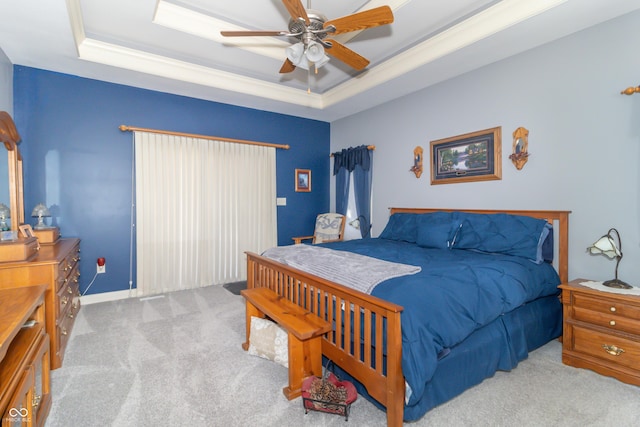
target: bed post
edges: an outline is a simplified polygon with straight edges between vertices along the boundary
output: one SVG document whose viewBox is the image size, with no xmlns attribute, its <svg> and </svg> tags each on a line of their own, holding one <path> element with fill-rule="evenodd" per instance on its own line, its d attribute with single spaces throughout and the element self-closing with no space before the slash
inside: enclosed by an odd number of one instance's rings
<svg viewBox="0 0 640 427">
<path fill-rule="evenodd" d="M 391 313 L 387 318 L 387 398 L 386 402 L 387 416 L 387 427 L 398 427 L 403 425 L 405 389 L 404 378 L 402 370 L 402 343 L 401 320 L 401 312 Z"/>
<path fill-rule="evenodd" d="M 254 282 L 255 284 L 255 267 L 256 269 L 255 261 L 250 257 L 248 253 L 244 253 L 247 257 L 247 289 L 250 289 L 255 287 Z"/>
<path fill-rule="evenodd" d="M 569 212 L 562 212 L 559 216 L 559 253 L 558 272 L 560 277 L 561 283 L 568 283 L 568 257 L 569 235 L 568 218 Z"/>
</svg>

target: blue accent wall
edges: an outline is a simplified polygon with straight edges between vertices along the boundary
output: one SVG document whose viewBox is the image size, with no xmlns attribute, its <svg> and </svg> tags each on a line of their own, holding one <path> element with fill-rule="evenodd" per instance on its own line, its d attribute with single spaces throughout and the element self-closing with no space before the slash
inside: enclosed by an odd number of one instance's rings
<svg viewBox="0 0 640 427">
<path fill-rule="evenodd" d="M 291 236 L 306 235 L 312 233 L 315 216 L 329 209 L 330 127 L 328 123 L 174 95 L 15 65 L 13 78 L 14 98 L 14 120 L 22 138 L 21 149 L 24 160 L 25 214 L 28 218 L 34 206 L 41 201 L 52 209 L 52 223 L 59 226 L 63 237 L 81 237 L 81 276 L 80 291 L 84 292 L 95 273 L 95 260 L 99 257 L 106 257 L 106 273 L 97 277 L 87 294 L 129 289 L 132 174 L 132 133 L 119 131 L 119 125 L 123 125 L 290 145 L 290 150 L 277 149 L 277 196 L 287 198 L 287 206 L 278 207 L 278 245 L 291 244 Z M 296 168 L 310 169 L 312 173 L 312 193 L 296 193 L 294 189 L 294 172 Z M 135 265 L 132 284 L 135 288 Z"/>
</svg>

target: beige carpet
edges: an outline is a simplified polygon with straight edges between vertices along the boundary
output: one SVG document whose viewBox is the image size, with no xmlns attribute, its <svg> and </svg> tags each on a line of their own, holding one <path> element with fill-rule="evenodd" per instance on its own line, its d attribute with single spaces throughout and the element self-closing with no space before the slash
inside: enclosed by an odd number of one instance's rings
<svg viewBox="0 0 640 427">
<path fill-rule="evenodd" d="M 287 370 L 280 365 L 249 355 L 240 348 L 244 338 L 244 300 L 220 286 L 172 293 L 162 298 L 143 301 L 132 299 L 84 306 L 79 313 L 67 350 L 63 367 L 52 373 L 53 406 L 46 426 L 74 427 L 79 426 L 225 426 L 386 426 L 386 415 L 360 396 L 353 405 L 348 423 L 340 416 L 314 412 L 305 415 L 300 398 L 289 402 L 280 392 L 287 382 Z M 561 365 L 561 344 L 554 341 L 534 352 L 511 373 L 500 373 L 449 402 L 429 412 L 411 426 L 630 426 L 640 426 L 640 389 L 594 373 Z"/>
</svg>

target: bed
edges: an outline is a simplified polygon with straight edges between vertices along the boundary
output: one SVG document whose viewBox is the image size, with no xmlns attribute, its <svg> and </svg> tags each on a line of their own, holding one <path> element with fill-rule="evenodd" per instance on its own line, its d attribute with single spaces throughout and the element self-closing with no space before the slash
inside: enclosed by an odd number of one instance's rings
<svg viewBox="0 0 640 427">
<path fill-rule="evenodd" d="M 510 370 L 531 351 L 560 335 L 562 311 L 557 286 L 568 279 L 568 211 L 513 211 L 391 208 L 388 224 L 378 238 L 325 244 L 320 246 L 335 252 L 376 258 L 388 262 L 420 267 L 418 272 L 414 271 L 378 282 L 369 293 L 343 285 L 343 280 L 331 280 L 321 274 L 313 274 L 297 264 L 275 259 L 271 255 L 247 253 L 247 287 L 267 287 L 332 324 L 332 331 L 322 338 L 322 355 L 334 362 L 338 375 L 354 381 L 360 393 L 387 411 L 387 425 L 394 426 L 420 418 L 430 409 L 452 398 L 500 370 Z"/>
</svg>

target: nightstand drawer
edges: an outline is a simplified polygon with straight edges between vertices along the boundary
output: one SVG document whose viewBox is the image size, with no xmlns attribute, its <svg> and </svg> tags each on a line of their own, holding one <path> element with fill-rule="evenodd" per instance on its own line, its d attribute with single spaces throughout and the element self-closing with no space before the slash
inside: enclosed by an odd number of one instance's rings
<svg viewBox="0 0 640 427">
<path fill-rule="evenodd" d="M 615 362 L 616 365 L 624 366 L 633 369 L 638 369 L 638 361 L 640 357 L 640 342 L 583 328 L 573 325 L 573 350 L 593 356 L 598 358 Z"/>
<path fill-rule="evenodd" d="M 594 311 L 574 306 L 573 313 L 573 317 L 575 320 L 607 328 L 613 331 L 620 331 L 632 334 L 636 334 L 640 333 L 640 320 L 636 320 L 605 312 Z"/>
<path fill-rule="evenodd" d="M 618 300 L 606 298 L 603 294 L 599 299 L 592 296 L 578 293 L 573 293 L 573 307 L 586 309 L 618 316 L 630 319 L 634 319 L 640 322 L 640 306 L 627 304 Z"/>
</svg>

